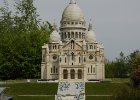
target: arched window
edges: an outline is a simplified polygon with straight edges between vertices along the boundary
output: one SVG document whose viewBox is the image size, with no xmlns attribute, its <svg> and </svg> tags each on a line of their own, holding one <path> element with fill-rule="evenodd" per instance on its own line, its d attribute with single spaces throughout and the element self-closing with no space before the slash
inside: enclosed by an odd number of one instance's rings
<svg viewBox="0 0 140 100">
<path fill-rule="evenodd" d="M 65 68 L 63 71 L 63 79 L 68 79 L 68 72 Z"/>
<path fill-rule="evenodd" d="M 93 45 L 90 45 L 90 49 L 93 49 Z"/>
<path fill-rule="evenodd" d="M 90 70 L 88 67 L 88 72 L 89 74 L 89 70 Z"/>
<path fill-rule="evenodd" d="M 86 58 L 84 56 L 84 62 L 86 62 Z"/>
<path fill-rule="evenodd" d="M 82 70 L 79 69 L 78 72 L 78 79 L 82 79 Z"/>
<path fill-rule="evenodd" d="M 67 38 L 67 35 L 65 31 L 65 38 Z"/>
<path fill-rule="evenodd" d="M 78 38 L 78 32 L 75 33 L 75 38 Z"/>
<path fill-rule="evenodd" d="M 79 56 L 79 64 L 81 62 L 81 58 Z"/>
<path fill-rule="evenodd" d="M 79 32 L 79 38 L 81 38 L 81 32 Z"/>
<path fill-rule="evenodd" d="M 75 70 L 73 69 L 70 71 L 71 75 L 71 79 L 75 79 Z"/>
<path fill-rule="evenodd" d="M 65 58 L 65 64 L 67 61 L 66 56 Z"/>
<path fill-rule="evenodd" d="M 70 38 L 70 32 L 68 32 L 68 38 Z"/>
<path fill-rule="evenodd" d="M 51 67 L 51 73 L 53 73 L 53 69 Z"/>
<path fill-rule="evenodd" d="M 71 37 L 72 38 L 74 38 L 74 32 L 72 32 Z"/>
<path fill-rule="evenodd" d="M 92 72 L 92 64 L 91 66 L 91 74 Z"/>
<path fill-rule="evenodd" d="M 54 46 L 53 44 L 53 51 L 55 47 Z"/>
<path fill-rule="evenodd" d="M 72 61 L 74 61 L 74 53 L 73 52 L 71 53 Z"/>
<path fill-rule="evenodd" d="M 57 46 L 55 44 L 54 49 L 57 49 Z"/>
</svg>

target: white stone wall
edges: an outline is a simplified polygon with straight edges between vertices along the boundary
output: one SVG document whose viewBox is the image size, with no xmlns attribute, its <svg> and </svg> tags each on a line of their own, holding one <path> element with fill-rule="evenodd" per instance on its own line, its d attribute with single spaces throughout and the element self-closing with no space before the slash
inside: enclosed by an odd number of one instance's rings
<svg viewBox="0 0 140 100">
<path fill-rule="evenodd" d="M 73 81 L 78 79 L 78 72 L 77 74 L 78 69 L 81 69 L 83 72 L 82 79 L 80 80 L 84 80 L 84 78 L 86 78 L 85 80 L 102 80 L 105 78 L 104 67 L 104 63 L 103 48 L 101 51 L 99 47 L 97 50 L 97 45 L 96 45 L 92 43 L 86 45 L 86 50 L 83 51 L 83 43 L 82 45 L 80 41 L 78 44 L 77 43 L 73 44 L 75 45 L 75 48 L 74 49 L 68 48 L 72 45 L 69 43 L 63 43 L 62 47 L 54 50 L 50 49 L 48 54 L 46 54 L 45 61 L 41 66 L 41 78 L 44 79 L 44 78 L 49 79 L 55 79 L 68 80 Z M 63 70 L 66 69 L 68 70 L 68 79 L 63 79 Z M 73 69 L 75 70 L 75 79 L 71 79 L 70 76 L 70 70 Z M 57 57 L 54 61 L 53 57 L 55 54 Z M 84 66 L 83 64 L 87 65 L 86 66 L 85 69 L 87 70 L 84 70 Z M 72 53 L 74 53 L 73 60 L 72 59 Z M 56 44 L 56 43 L 53 45 L 51 42 L 51 46 L 53 46 Z M 57 47 L 59 47 L 59 44 L 57 44 Z M 80 45 L 79 47 L 78 45 L 79 43 Z M 90 46 L 92 45 L 93 47 Z M 90 57 L 91 55 L 91 59 Z M 59 71 L 60 69 L 60 73 Z"/>
</svg>

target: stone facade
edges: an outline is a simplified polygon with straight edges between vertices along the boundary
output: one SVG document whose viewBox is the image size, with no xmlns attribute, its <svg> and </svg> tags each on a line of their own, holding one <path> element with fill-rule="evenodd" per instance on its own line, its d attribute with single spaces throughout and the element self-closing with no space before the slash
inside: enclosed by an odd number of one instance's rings
<svg viewBox="0 0 140 100">
<path fill-rule="evenodd" d="M 98 43 L 96 40 L 96 38 L 94 30 L 93 31 L 91 20 L 87 29 L 86 27 L 86 22 L 85 22 L 83 13 L 79 7 L 74 0 L 71 0 L 69 4 L 65 9 L 62 16 L 60 30 L 59 28 L 59 33 L 55 23 L 54 26 L 53 24 L 54 30 L 50 36 L 50 41 L 48 44 L 44 44 L 44 46 L 42 46 L 42 53 L 41 74 L 41 79 L 49 79 L 63 81 L 85 81 L 85 82 L 89 80 L 104 80 L 105 76 L 104 67 L 104 49 L 103 45 Z"/>
</svg>

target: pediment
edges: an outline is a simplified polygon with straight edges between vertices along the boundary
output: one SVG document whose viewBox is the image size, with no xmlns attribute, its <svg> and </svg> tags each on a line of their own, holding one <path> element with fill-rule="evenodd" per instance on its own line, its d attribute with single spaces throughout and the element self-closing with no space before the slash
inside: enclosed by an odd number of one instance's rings
<svg viewBox="0 0 140 100">
<path fill-rule="evenodd" d="M 82 50 L 82 45 L 80 43 L 74 42 L 74 46 L 71 41 L 69 42 L 63 46 L 63 50 L 69 50 L 73 49 L 78 50 Z"/>
</svg>

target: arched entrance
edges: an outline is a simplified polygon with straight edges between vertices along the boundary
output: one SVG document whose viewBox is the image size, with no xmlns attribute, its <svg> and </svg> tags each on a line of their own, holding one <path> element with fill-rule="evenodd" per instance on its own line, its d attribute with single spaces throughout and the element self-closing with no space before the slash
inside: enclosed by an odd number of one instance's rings
<svg viewBox="0 0 140 100">
<path fill-rule="evenodd" d="M 78 79 L 82 79 L 82 70 L 79 69 L 78 72 Z"/>
<path fill-rule="evenodd" d="M 75 79 L 75 70 L 73 69 L 72 68 L 70 72 L 71 78 L 71 79 Z"/>
<path fill-rule="evenodd" d="M 68 71 L 69 70 L 65 69 L 63 71 L 63 79 L 68 79 Z"/>
</svg>

